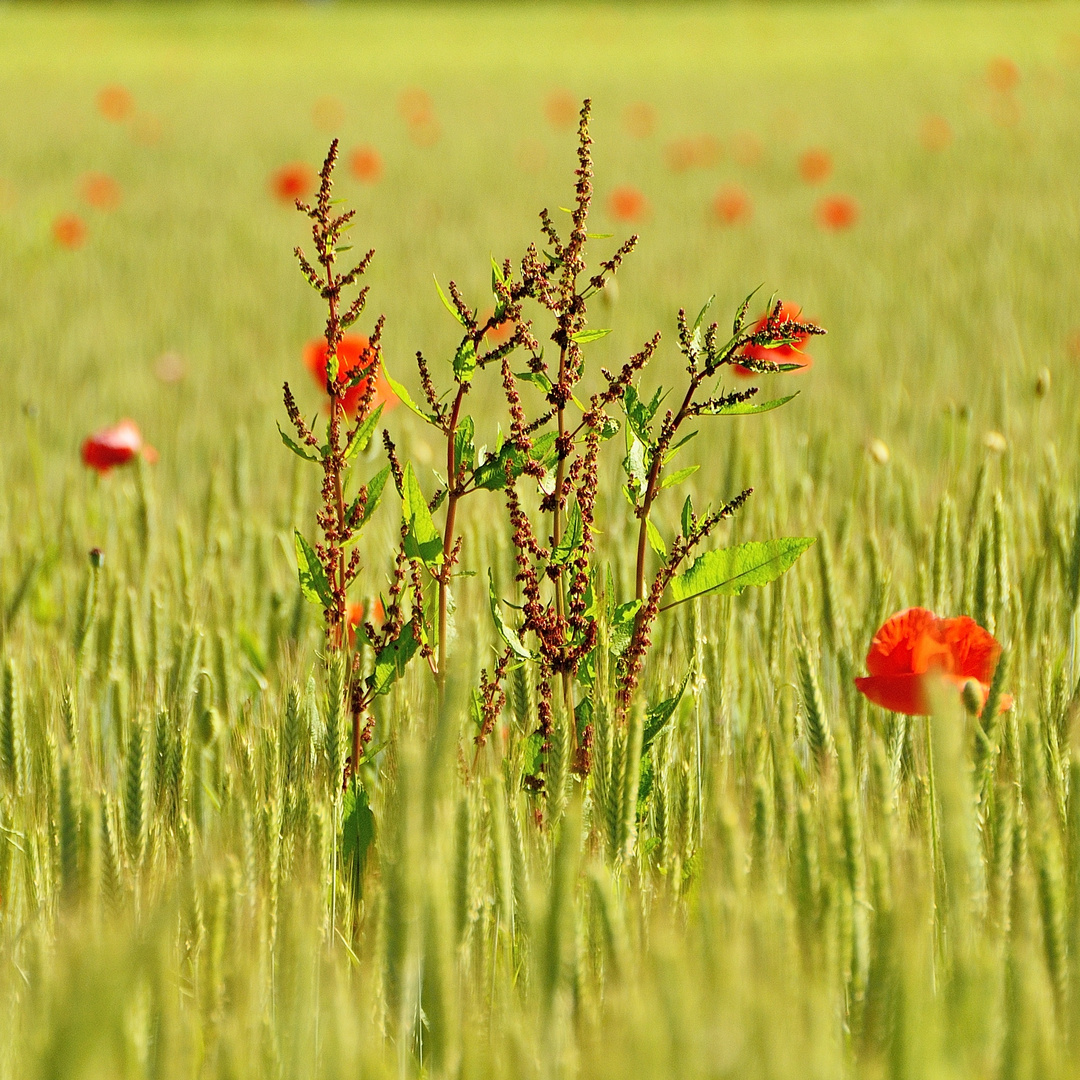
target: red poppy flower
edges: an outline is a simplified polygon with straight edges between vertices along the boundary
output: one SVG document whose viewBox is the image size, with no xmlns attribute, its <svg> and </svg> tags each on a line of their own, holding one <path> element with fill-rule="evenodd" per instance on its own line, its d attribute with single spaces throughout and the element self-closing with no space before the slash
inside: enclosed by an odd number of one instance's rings
<svg viewBox="0 0 1080 1080">
<path fill-rule="evenodd" d="M 556 128 L 568 128 L 573 126 L 578 118 L 579 103 L 575 97 L 566 90 L 558 90 L 551 93 L 546 100 L 544 108 L 545 115 L 549 123 Z"/>
<path fill-rule="evenodd" d="M 132 96 L 126 88 L 120 85 L 109 85 L 102 88 L 97 95 L 97 107 L 102 116 L 113 122 L 122 122 L 131 116 L 134 108 L 134 101 Z"/>
<path fill-rule="evenodd" d="M 842 195 L 825 197 L 818 203 L 816 215 L 819 224 L 822 228 L 832 231 L 844 230 L 855 224 L 859 215 L 858 204 L 850 196 Z"/>
<path fill-rule="evenodd" d="M 96 173 L 88 173 L 83 177 L 80 185 L 82 196 L 89 205 L 97 209 L 106 210 L 113 210 L 119 205 L 121 198 L 120 188 L 116 181 L 106 174 Z"/>
<path fill-rule="evenodd" d="M 831 175 L 833 168 L 833 162 L 830 154 L 822 148 L 814 148 L 807 150 L 799 159 L 799 171 L 802 178 L 807 184 L 817 184 L 823 182 Z"/>
<path fill-rule="evenodd" d="M 295 162 L 282 167 L 272 174 L 270 184 L 272 193 L 281 202 L 291 204 L 297 199 L 302 198 L 314 190 L 316 179 L 315 173 L 305 162 Z"/>
<path fill-rule="evenodd" d="M 423 88 L 411 87 L 402 91 L 398 103 L 400 113 L 407 123 L 416 124 L 432 117 L 433 107 L 432 98 Z"/>
<path fill-rule="evenodd" d="M 646 199 L 640 191 L 632 187 L 621 187 L 612 192 L 609 201 L 609 210 L 613 217 L 620 221 L 632 222 L 640 220 L 647 214 L 648 206 Z"/>
<path fill-rule="evenodd" d="M 501 345 L 510 339 L 516 328 L 514 322 L 508 318 L 488 331 L 484 338 L 485 344 L 491 347 Z M 493 309 L 489 309 L 483 318 L 486 322 L 494 313 Z"/>
<path fill-rule="evenodd" d="M 716 166 L 723 156 L 723 146 L 719 139 L 711 135 L 692 136 L 672 140 L 664 150 L 668 166 L 671 171 L 678 173 L 694 168 L 710 168 Z"/>
<path fill-rule="evenodd" d="M 796 364 L 801 371 L 809 368 L 813 362 L 812 357 L 800 350 L 810 336 L 806 334 L 798 334 L 791 343 L 769 348 L 758 345 L 746 345 L 739 355 L 752 359 L 780 364 Z M 802 315 L 801 308 L 787 302 L 782 302 L 779 317 L 780 321 L 799 322 L 809 322 Z M 733 372 L 741 377 L 753 377 L 756 373 L 741 365 L 731 364 Z M 768 312 L 758 320 L 753 329 L 755 333 L 767 326 Z"/>
<path fill-rule="evenodd" d="M 991 634 L 969 617 L 940 618 L 925 608 L 910 608 L 891 617 L 876 633 L 867 656 L 868 676 L 855 679 L 856 688 L 872 702 L 892 711 L 913 715 L 926 715 L 931 711 L 926 686 L 928 677 L 941 679 L 961 690 L 971 684 L 984 705 L 1002 647 Z M 1012 696 L 1002 698 L 1002 710 L 1011 707 Z"/>
<path fill-rule="evenodd" d="M 86 241 L 87 229 L 81 218 L 73 214 L 61 214 L 53 221 L 51 229 L 54 240 L 59 246 L 70 249 L 79 248 Z"/>
<path fill-rule="evenodd" d="M 925 149 L 932 152 L 939 152 L 948 148 L 952 141 L 953 135 L 951 127 L 947 119 L 938 115 L 929 115 L 924 119 L 921 130 L 921 142 Z"/>
<path fill-rule="evenodd" d="M 1020 72 L 1016 62 L 1007 57 L 1000 56 L 990 59 L 987 68 L 987 82 L 994 91 L 1004 94 L 1012 92 L 1020 82 Z"/>
<path fill-rule="evenodd" d="M 369 146 L 354 149 L 350 157 L 350 167 L 354 176 L 363 182 L 374 183 L 382 176 L 383 164 L 381 156 L 375 149 Z"/>
<path fill-rule="evenodd" d="M 103 474 L 117 466 L 126 464 L 140 454 L 151 463 L 157 461 L 157 453 L 152 446 L 144 443 L 138 426 L 131 419 L 124 419 L 115 425 L 96 432 L 84 441 L 81 448 L 81 457 L 84 464 Z"/>
<path fill-rule="evenodd" d="M 363 622 L 365 609 L 363 602 L 354 602 L 347 605 L 347 615 L 346 620 L 349 645 L 355 647 L 357 633 Z M 372 606 L 371 620 L 376 629 L 380 628 L 385 620 L 385 613 L 381 598 L 376 598 Z"/>
<path fill-rule="evenodd" d="M 338 347 L 338 383 L 346 383 L 356 369 L 365 370 L 377 359 L 366 336 L 360 335 L 345 335 Z M 304 362 L 320 387 L 325 391 L 326 383 L 327 345 L 325 338 L 320 338 L 307 344 L 304 350 Z M 397 404 L 397 399 L 380 369 L 375 376 L 376 386 L 372 409 L 383 403 L 387 412 Z M 367 377 L 345 391 L 342 400 L 347 416 L 354 417 L 368 385 Z"/>
<path fill-rule="evenodd" d="M 752 203 L 746 192 L 740 187 L 736 185 L 730 185 L 721 189 L 713 199 L 712 208 L 715 219 L 719 222 L 726 225 L 734 225 L 750 219 L 752 215 Z"/>
</svg>

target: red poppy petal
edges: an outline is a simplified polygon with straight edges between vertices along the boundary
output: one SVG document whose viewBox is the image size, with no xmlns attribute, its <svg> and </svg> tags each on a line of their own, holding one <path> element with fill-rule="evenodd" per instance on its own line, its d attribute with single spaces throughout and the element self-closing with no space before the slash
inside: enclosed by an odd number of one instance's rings
<svg viewBox="0 0 1080 1080">
<path fill-rule="evenodd" d="M 973 678 L 988 686 L 991 680 L 1003 647 L 989 632 L 968 616 L 940 620 L 938 633 L 949 648 L 952 656 L 952 674 L 964 679 Z"/>
<path fill-rule="evenodd" d="M 897 674 L 855 678 L 856 688 L 873 703 L 891 711 L 911 715 L 926 715 L 929 711 L 923 685 L 925 676 L 913 674 Z"/>
<path fill-rule="evenodd" d="M 924 608 L 909 608 L 894 615 L 883 624 L 873 639 L 866 660 L 867 668 L 872 676 L 896 676 L 914 674 L 913 657 L 920 638 L 925 634 L 932 632 L 938 620 L 934 613 Z"/>
</svg>

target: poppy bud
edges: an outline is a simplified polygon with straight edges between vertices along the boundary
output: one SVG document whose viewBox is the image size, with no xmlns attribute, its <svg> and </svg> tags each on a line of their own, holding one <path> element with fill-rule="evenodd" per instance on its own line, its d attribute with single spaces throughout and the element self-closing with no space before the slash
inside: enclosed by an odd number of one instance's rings
<svg viewBox="0 0 1080 1080">
<path fill-rule="evenodd" d="M 95 547 L 89 551 L 89 558 L 91 566 L 96 570 L 100 569 L 103 566 L 105 557 L 103 551 L 99 548 Z"/>
<path fill-rule="evenodd" d="M 982 696 L 979 684 L 976 679 L 970 679 L 963 685 L 962 699 L 965 710 L 971 715 L 976 715 L 982 710 Z"/>
</svg>

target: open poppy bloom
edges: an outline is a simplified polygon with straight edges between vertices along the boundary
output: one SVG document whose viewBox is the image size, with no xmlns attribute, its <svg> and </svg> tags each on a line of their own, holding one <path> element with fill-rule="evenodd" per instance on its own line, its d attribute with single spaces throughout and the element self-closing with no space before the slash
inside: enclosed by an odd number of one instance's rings
<svg viewBox="0 0 1080 1080">
<path fill-rule="evenodd" d="M 809 368 L 812 364 L 812 357 L 800 351 L 810 335 L 804 334 L 796 334 L 790 343 L 769 348 L 761 345 L 746 345 L 739 355 L 751 359 L 785 365 L 794 364 L 801 370 Z M 801 308 L 787 302 L 782 302 L 778 318 L 782 322 L 808 322 L 802 317 Z M 757 373 L 734 362 L 731 366 L 734 373 L 743 377 L 752 377 Z M 769 315 L 768 311 L 755 325 L 752 332 L 756 333 L 765 328 Z"/>
<path fill-rule="evenodd" d="M 272 174 L 270 184 L 272 193 L 278 200 L 288 204 L 309 194 L 315 188 L 315 173 L 306 163 L 296 162 L 282 167 Z"/>
<path fill-rule="evenodd" d="M 140 454 L 151 464 L 157 460 L 157 451 L 151 446 L 144 443 L 140 430 L 135 422 L 125 418 L 115 425 L 100 430 L 89 437 L 82 444 L 81 457 L 84 464 L 103 475 L 116 466 L 127 464 Z"/>
<path fill-rule="evenodd" d="M 981 708 L 985 703 L 1002 647 L 993 636 L 970 617 L 940 618 L 927 609 L 915 607 L 898 613 L 887 620 L 874 637 L 867 658 L 868 676 L 855 679 L 856 688 L 872 702 L 891 711 L 911 715 L 928 715 L 931 711 L 927 682 L 935 678 L 955 686 L 960 693 L 969 686 L 975 690 Z M 1001 705 L 1002 710 L 1011 708 L 1012 696 L 1004 696 Z"/>
<path fill-rule="evenodd" d="M 363 602 L 352 602 L 347 605 L 347 630 L 349 645 L 355 646 L 357 633 L 363 622 L 365 608 Z M 385 619 L 385 612 L 381 598 L 376 598 L 372 606 L 371 620 L 376 629 L 380 629 Z"/>
<path fill-rule="evenodd" d="M 86 241 L 87 229 L 85 224 L 81 218 L 73 214 L 61 214 L 53 222 L 51 228 L 53 239 L 59 246 L 70 249 L 79 248 Z"/>
<path fill-rule="evenodd" d="M 338 384 L 346 384 L 357 370 L 364 371 L 377 361 L 377 356 L 370 346 L 368 338 L 362 335 L 345 335 L 338 346 Z M 325 391 L 326 384 L 327 344 L 325 338 L 320 338 L 306 344 L 304 351 L 304 363 L 320 386 Z M 365 377 L 344 391 L 341 398 L 346 414 L 350 417 L 354 417 L 367 388 L 369 377 Z M 398 403 L 380 368 L 375 375 L 376 386 L 371 408 L 383 404 L 388 411 Z"/>
<path fill-rule="evenodd" d="M 610 212 L 614 218 L 620 221 L 630 222 L 639 220 L 645 216 L 648 210 L 648 204 L 643 194 L 634 187 L 621 187 L 612 192 L 609 202 Z"/>
</svg>

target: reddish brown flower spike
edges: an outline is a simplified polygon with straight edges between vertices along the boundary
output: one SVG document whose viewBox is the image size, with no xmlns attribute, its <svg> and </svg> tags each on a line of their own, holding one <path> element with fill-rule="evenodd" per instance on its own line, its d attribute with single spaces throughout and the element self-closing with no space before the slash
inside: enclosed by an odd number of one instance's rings
<svg viewBox="0 0 1080 1080">
<path fill-rule="evenodd" d="M 751 359 L 779 364 L 796 364 L 800 370 L 808 369 L 813 363 L 812 357 L 801 350 L 810 335 L 800 334 L 795 336 L 793 342 L 770 348 L 760 345 L 747 345 L 741 351 L 740 355 Z M 783 302 L 780 307 L 779 322 L 809 322 L 802 315 L 801 308 L 788 302 Z M 738 364 L 731 364 L 734 373 L 743 377 L 753 377 L 756 373 Z M 768 311 L 757 322 L 752 329 L 753 334 L 759 332 L 766 327 L 769 315 Z"/>
<path fill-rule="evenodd" d="M 369 367 L 376 358 L 368 338 L 362 335 L 344 335 L 338 347 L 338 383 L 345 383 L 357 369 L 363 370 Z M 304 350 L 304 363 L 324 392 L 326 387 L 327 345 L 325 338 L 320 338 L 308 343 Z M 375 374 L 376 386 L 372 409 L 383 403 L 387 411 L 396 406 L 398 400 L 391 389 L 381 369 Z M 350 418 L 354 417 L 368 386 L 368 377 L 364 377 L 341 396 L 343 407 Z"/>
<path fill-rule="evenodd" d="M 135 422 L 129 419 L 124 419 L 115 425 L 100 430 L 86 439 L 81 448 L 81 457 L 84 464 L 102 474 L 106 473 L 115 467 L 127 464 L 140 454 L 151 463 L 157 460 L 157 453 L 152 446 L 144 443 L 140 430 Z"/>
<path fill-rule="evenodd" d="M 303 198 L 314 190 L 316 182 L 316 174 L 306 163 L 296 162 L 282 167 L 272 174 L 270 184 L 273 195 L 283 203 L 291 205 L 298 199 Z"/>
<path fill-rule="evenodd" d="M 981 705 L 985 703 L 1002 647 L 993 636 L 969 617 L 941 618 L 925 608 L 910 608 L 893 616 L 879 629 L 872 642 L 866 661 L 869 676 L 854 679 L 856 686 L 871 702 L 891 711 L 911 715 L 927 715 L 930 711 L 927 682 L 937 677 L 961 691 L 969 685 L 975 688 Z M 1003 711 L 1011 707 L 1012 696 L 1004 696 L 1001 705 Z"/>
</svg>

